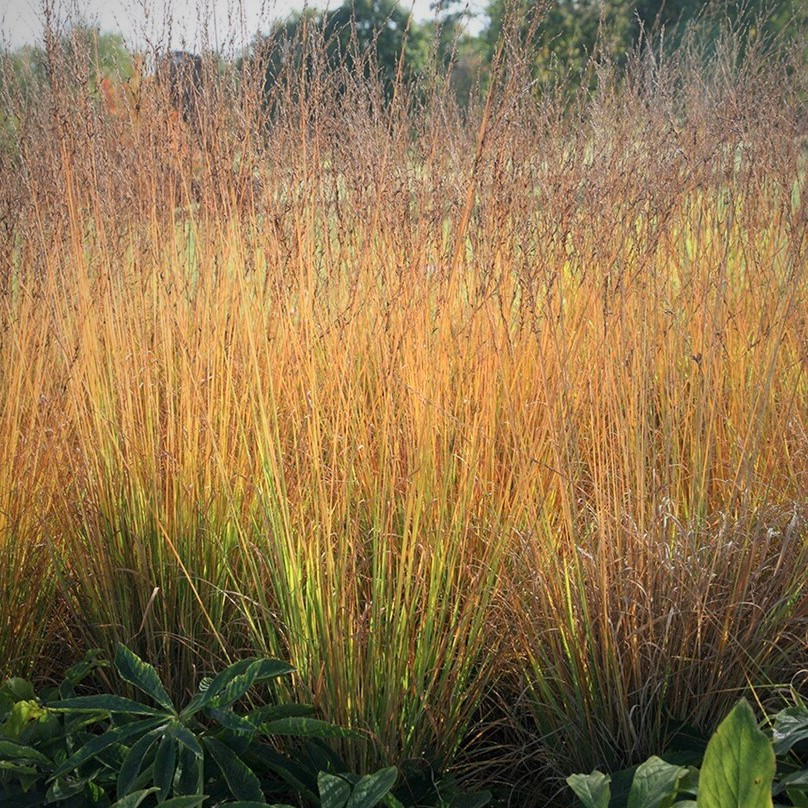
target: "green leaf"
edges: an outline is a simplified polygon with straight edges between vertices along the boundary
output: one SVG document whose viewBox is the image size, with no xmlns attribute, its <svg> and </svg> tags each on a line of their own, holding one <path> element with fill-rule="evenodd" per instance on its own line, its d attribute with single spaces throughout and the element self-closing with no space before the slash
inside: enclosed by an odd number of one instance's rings
<svg viewBox="0 0 808 808">
<path fill-rule="evenodd" d="M 233 802 L 222 803 L 222 808 L 295 808 L 287 804 L 268 804 L 264 802 L 246 801 L 237 801 Z"/>
<path fill-rule="evenodd" d="M 177 740 L 167 733 L 161 740 L 156 753 L 154 764 L 154 783 L 160 790 L 159 802 L 163 800 L 168 796 L 175 773 L 177 756 Z"/>
<path fill-rule="evenodd" d="M 60 766 L 56 770 L 53 774 L 54 778 L 64 775 L 96 756 L 103 750 L 115 744 L 120 743 L 136 735 L 149 732 L 163 723 L 163 719 L 146 719 L 119 727 L 112 728 L 100 736 L 95 736 Z"/>
<path fill-rule="evenodd" d="M 321 804 L 321 808 L 345 808 L 348 800 L 351 794 L 351 785 L 344 778 L 329 774 L 321 771 L 318 776 L 318 787 Z"/>
<path fill-rule="evenodd" d="M 119 799 L 129 794 L 135 783 L 142 767 L 145 757 L 164 731 L 164 727 L 158 727 L 157 729 L 147 733 L 133 744 L 123 761 L 118 774 L 116 792 Z"/>
<path fill-rule="evenodd" d="M 281 660 L 270 658 L 260 658 L 253 664 L 256 668 L 256 681 L 263 682 L 294 673 L 296 669 L 291 665 Z"/>
<path fill-rule="evenodd" d="M 65 801 L 84 790 L 85 783 L 85 779 L 70 779 L 62 777 L 55 780 L 49 787 L 46 793 L 46 804 L 57 802 Z"/>
<path fill-rule="evenodd" d="M 247 715 L 250 721 L 257 726 L 261 724 L 281 719 L 296 717 L 310 717 L 314 715 L 314 707 L 308 704 L 294 703 L 284 703 L 284 704 L 264 706 L 251 711 Z"/>
<path fill-rule="evenodd" d="M 243 697 L 256 681 L 257 670 L 251 667 L 244 673 L 235 677 L 210 698 L 208 705 L 216 708 L 223 709 L 231 706 L 234 702 Z"/>
<path fill-rule="evenodd" d="M 686 773 L 679 783 L 679 793 L 681 794 L 696 795 L 698 791 L 699 771 L 695 766 L 688 766 Z"/>
<path fill-rule="evenodd" d="M 345 808 L 374 808 L 392 788 L 396 781 L 398 774 L 396 767 L 388 767 L 372 774 L 363 776 L 355 786 Z"/>
<path fill-rule="evenodd" d="M 339 727 L 329 722 L 307 717 L 288 717 L 262 723 L 260 730 L 269 735 L 288 736 L 302 738 L 311 738 L 358 737 L 358 734 L 350 730 Z"/>
<path fill-rule="evenodd" d="M 258 778 L 236 755 L 228 746 L 213 738 L 204 738 L 203 742 L 221 771 L 235 799 L 262 802 L 263 796 Z"/>
<path fill-rule="evenodd" d="M 174 797 L 161 803 L 161 808 L 196 808 L 209 798 L 205 795 L 190 795 L 188 796 L 182 796 Z"/>
<path fill-rule="evenodd" d="M 772 740 L 775 754 L 779 756 L 788 752 L 795 743 L 808 738 L 808 711 L 803 707 L 792 707 L 778 713 L 775 717 Z"/>
<path fill-rule="evenodd" d="M 36 700 L 36 695 L 32 684 L 27 680 L 17 677 L 11 677 L 5 682 L 0 690 L 3 696 L 8 696 L 13 702 L 24 701 L 32 701 Z"/>
<path fill-rule="evenodd" d="M 277 659 L 251 657 L 233 663 L 211 680 L 200 687 L 200 692 L 195 695 L 182 711 L 183 717 L 187 717 L 210 705 L 220 708 L 226 707 L 243 696 L 252 685 L 294 672 L 294 667 Z"/>
<path fill-rule="evenodd" d="M 107 694 L 103 695 L 77 697 L 50 703 L 49 709 L 59 712 L 95 712 L 115 714 L 163 716 L 168 717 L 174 712 L 158 709 L 127 698 Z"/>
<path fill-rule="evenodd" d="M 15 774 L 22 778 L 24 776 L 32 776 L 36 778 L 41 776 L 36 767 L 31 764 L 22 763 L 10 761 L 0 760 L 0 771 Z"/>
<path fill-rule="evenodd" d="M 197 795 L 203 790 L 203 755 L 197 756 L 194 752 L 181 742 L 178 751 L 178 757 L 173 786 L 173 793 L 178 796 L 183 795 Z"/>
<path fill-rule="evenodd" d="M 169 726 L 169 732 L 184 746 L 193 753 L 195 757 L 200 758 L 204 757 L 204 752 L 196 736 L 186 727 L 177 721 L 172 721 Z"/>
<path fill-rule="evenodd" d="M 257 729 L 250 720 L 237 715 L 232 710 L 226 709 L 220 709 L 210 706 L 206 708 L 206 713 L 224 727 L 236 733 L 252 735 Z"/>
<path fill-rule="evenodd" d="M 13 741 L 0 740 L 0 760 L 6 761 L 17 760 L 39 763 L 47 767 L 52 766 L 52 761 L 40 752 L 32 747 L 20 744 Z"/>
<path fill-rule="evenodd" d="M 176 715 L 176 711 L 172 702 L 165 690 L 154 667 L 143 661 L 125 646 L 119 643 L 117 647 L 115 658 L 115 667 L 122 678 L 139 689 L 171 713 Z"/>
<path fill-rule="evenodd" d="M 22 700 L 14 703 L 3 725 L 2 729 L 4 738 L 11 740 L 17 740 L 22 732 L 31 722 L 40 720 L 46 716 L 49 711 L 35 700 Z"/>
<path fill-rule="evenodd" d="M 589 774 L 574 774 L 568 777 L 566 781 L 570 787 L 586 808 L 608 808 L 610 797 L 610 777 L 598 771 L 594 771 Z"/>
<path fill-rule="evenodd" d="M 773 796 L 776 796 L 785 790 L 790 789 L 788 793 L 791 794 L 791 789 L 796 790 L 800 790 L 808 788 L 808 769 L 802 769 L 802 770 L 794 772 L 783 777 L 775 785 L 772 792 Z"/>
<path fill-rule="evenodd" d="M 123 798 L 116 801 L 110 808 L 136 808 L 150 795 L 159 790 L 155 787 L 141 790 L 132 793 Z"/>
<path fill-rule="evenodd" d="M 199 691 L 181 711 L 181 717 L 186 718 L 196 713 L 208 705 L 221 690 L 237 677 L 243 674 L 258 660 L 253 657 L 244 659 L 230 665 L 212 679 L 204 679 L 200 686 Z"/>
<path fill-rule="evenodd" d="M 700 775 L 697 808 L 772 808 L 771 788 L 775 772 L 775 755 L 770 742 L 758 728 L 753 711 L 746 700 L 742 699 L 720 725 L 708 743 Z"/>
<path fill-rule="evenodd" d="M 632 783 L 626 808 L 670 808 L 678 792 L 679 783 L 687 773 L 686 768 L 669 764 L 657 757 L 652 756 L 637 768 Z"/>
<path fill-rule="evenodd" d="M 800 808 L 808 808 L 808 795 L 800 789 L 788 789 L 786 793 L 793 806 Z"/>
<path fill-rule="evenodd" d="M 63 683 L 60 687 L 60 692 L 64 689 L 71 690 L 91 673 L 98 668 L 105 667 L 109 667 L 109 662 L 103 658 L 103 651 L 100 649 L 89 649 L 83 659 L 72 666 L 66 671 Z"/>
</svg>

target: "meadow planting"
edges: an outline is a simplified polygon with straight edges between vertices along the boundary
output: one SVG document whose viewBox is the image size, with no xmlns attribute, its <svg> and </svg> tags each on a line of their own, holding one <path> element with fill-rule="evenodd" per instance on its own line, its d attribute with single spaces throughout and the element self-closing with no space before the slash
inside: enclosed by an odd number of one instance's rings
<svg viewBox="0 0 808 808">
<path fill-rule="evenodd" d="M 201 677 L 249 654 L 275 656 L 296 666 L 289 692 L 366 739 L 342 743 L 341 751 L 358 772 L 415 761 L 517 794 L 515 805 L 545 804 L 569 773 L 634 764 L 664 747 L 680 723 L 708 733 L 751 686 L 762 701 L 806 684 L 808 624 L 808 247 L 805 52 L 751 43 L 732 32 L 704 45 L 636 50 L 624 66 L 594 59 L 580 87 L 532 83 L 529 57 L 515 33 L 502 42 L 489 74 L 462 106 L 443 66 L 415 80 L 377 81 L 369 54 L 352 70 L 333 62 L 317 29 L 236 63 L 206 59 L 189 103 L 139 61 L 131 77 L 102 82 L 92 54 L 50 39 L 40 83 L 4 77 L 0 169 L 0 673 L 54 681 L 90 647 L 112 656 L 119 641 L 158 667 L 172 697 L 187 698 Z"/>
</svg>

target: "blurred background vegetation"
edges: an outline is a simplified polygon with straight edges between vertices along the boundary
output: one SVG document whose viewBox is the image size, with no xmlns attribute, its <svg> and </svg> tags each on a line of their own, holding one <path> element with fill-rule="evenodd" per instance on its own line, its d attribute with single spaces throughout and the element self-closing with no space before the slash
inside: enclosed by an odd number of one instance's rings
<svg viewBox="0 0 808 808">
<path fill-rule="evenodd" d="M 509 31 L 508 45 L 521 44 L 530 55 L 537 88 L 554 86 L 573 88 L 594 80 L 589 67 L 606 59 L 619 67 L 644 44 L 651 43 L 659 54 L 695 42 L 706 52 L 724 29 L 731 27 L 747 46 L 763 39 L 778 38 L 784 47 L 808 41 L 808 0 L 716 0 L 709 2 L 687 0 L 489 0 L 484 18 L 472 14 L 463 0 L 434 0 L 432 19 L 416 22 L 405 5 L 391 0 L 346 0 L 338 7 L 325 10 L 310 7 L 275 22 L 267 32 L 256 36 L 237 64 L 264 54 L 267 58 L 266 81 L 268 89 L 285 70 L 284 60 L 301 60 L 306 36 L 322 37 L 329 62 L 360 72 L 374 72 L 391 91 L 399 70 L 404 81 L 426 74 L 448 80 L 460 107 L 467 106 L 471 92 L 485 86 L 503 33 Z M 99 30 L 91 24 L 76 23 L 55 41 L 5 51 L 5 77 L 14 76 L 31 91 L 47 78 L 48 48 L 61 44 L 64 48 L 89 47 L 96 54 L 97 75 L 127 79 L 131 76 L 136 55 L 129 52 L 123 35 Z"/>
</svg>

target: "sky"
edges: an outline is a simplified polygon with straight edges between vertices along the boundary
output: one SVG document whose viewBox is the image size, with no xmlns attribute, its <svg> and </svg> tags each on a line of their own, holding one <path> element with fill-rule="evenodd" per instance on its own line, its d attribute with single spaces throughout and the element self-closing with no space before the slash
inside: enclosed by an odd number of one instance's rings
<svg viewBox="0 0 808 808">
<path fill-rule="evenodd" d="M 41 41 L 46 6 L 50 6 L 52 15 L 59 21 L 81 19 L 98 25 L 102 31 L 122 33 L 132 50 L 152 46 L 199 51 L 206 45 L 218 51 L 238 51 L 260 31 L 266 32 L 273 19 L 282 18 L 303 7 L 305 0 L 0 0 L 0 44 L 12 49 Z M 431 18 L 430 0 L 406 0 L 402 5 L 412 9 L 417 21 Z M 486 0 L 468 0 L 471 13 L 481 14 Z M 325 8 L 330 4 L 325 0 L 309 0 L 308 6 Z M 340 5 L 342 0 L 329 0 L 332 8 Z M 209 21 L 206 26 L 199 24 L 200 19 Z"/>
</svg>

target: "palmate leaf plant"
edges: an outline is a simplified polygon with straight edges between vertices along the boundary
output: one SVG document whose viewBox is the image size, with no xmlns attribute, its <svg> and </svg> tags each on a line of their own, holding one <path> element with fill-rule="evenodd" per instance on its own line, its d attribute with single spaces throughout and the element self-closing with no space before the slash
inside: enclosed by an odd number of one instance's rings
<svg viewBox="0 0 808 808">
<path fill-rule="evenodd" d="M 392 806 L 396 801 L 389 793 L 398 776 L 395 767 L 362 777 L 319 770 L 342 771 L 342 763 L 320 740 L 329 737 L 347 737 L 353 733 L 312 717 L 312 707 L 299 704 L 269 705 L 240 716 L 233 707 L 253 686 L 294 672 L 294 667 L 276 659 L 250 658 L 234 663 L 212 679 L 203 680 L 198 692 L 179 710 L 168 695 L 155 669 L 120 644 L 113 663 L 120 677 L 148 697 L 148 702 L 109 694 L 76 696 L 74 685 L 96 665 L 105 664 L 93 656 L 73 670 L 65 684 L 44 701 L 36 698 L 30 683 L 12 679 L 0 692 L 0 769 L 6 781 L 0 789 L 0 805 L 18 808 L 47 804 L 82 808 L 89 805 L 128 808 L 157 803 L 170 808 L 192 808 L 205 802 L 250 808 L 267 805 L 267 792 L 295 795 L 305 802 L 331 808 L 371 808 L 384 799 Z M 293 759 L 258 741 L 265 736 L 289 736 L 304 739 L 308 745 Z M 337 779 L 342 787 L 332 788 Z"/>
<path fill-rule="evenodd" d="M 76 778 L 59 778 L 48 786 L 47 782 L 59 765 L 71 755 L 75 748 L 93 737 L 88 728 L 104 716 L 100 713 L 72 715 L 56 713 L 46 706 L 48 701 L 75 696 L 75 688 L 96 668 L 109 665 L 96 649 L 88 652 L 83 660 L 68 670 L 61 685 L 46 690 L 38 698 L 31 683 L 19 678 L 11 678 L 0 687 L 0 805 L 18 808 L 43 805 L 47 801 L 57 801 L 66 806 L 96 805 L 103 797 L 103 790 L 94 782 L 93 771 L 83 781 Z"/>
<path fill-rule="evenodd" d="M 785 808 L 789 806 L 808 807 L 808 769 L 801 764 L 793 751 L 808 740 L 808 708 L 801 703 L 780 712 L 773 718 L 771 739 L 758 727 L 753 710 L 745 699 L 741 699 L 720 725 L 708 743 L 700 769 L 673 764 L 654 756 L 635 769 L 627 795 L 612 792 L 611 777 L 597 770 L 588 775 L 573 774 L 566 780 L 585 808 L 755 808 Z"/>
</svg>

